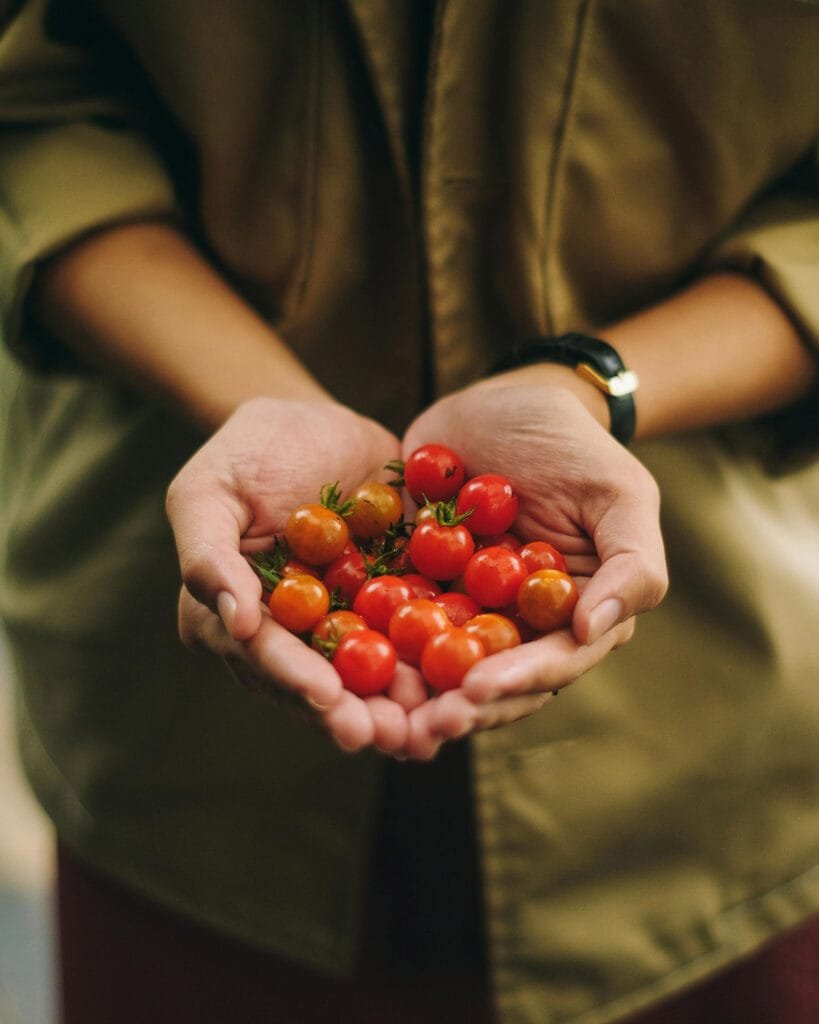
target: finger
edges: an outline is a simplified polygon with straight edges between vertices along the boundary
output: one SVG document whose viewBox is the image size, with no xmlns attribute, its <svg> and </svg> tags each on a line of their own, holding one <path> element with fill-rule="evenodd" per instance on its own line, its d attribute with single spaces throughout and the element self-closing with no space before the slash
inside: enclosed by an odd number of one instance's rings
<svg viewBox="0 0 819 1024">
<path fill-rule="evenodd" d="M 462 691 L 468 699 L 479 705 L 510 696 L 553 691 L 569 684 L 600 662 L 611 650 L 627 641 L 635 631 L 633 619 L 613 627 L 591 645 L 580 645 L 569 629 L 558 630 L 544 637 L 498 653 L 480 661 L 469 670 L 462 683 Z"/>
<path fill-rule="evenodd" d="M 260 601 L 262 590 L 260 581 L 240 552 L 241 535 L 248 525 L 248 516 L 238 499 L 231 499 L 221 490 L 199 485 L 183 470 L 169 488 L 166 499 L 166 511 L 174 535 L 183 583 L 194 597 L 220 616 L 231 635 L 238 640 L 248 639 L 257 631 L 261 621 Z"/>
<path fill-rule="evenodd" d="M 398 662 L 396 668 L 393 680 L 387 692 L 390 699 L 408 712 L 421 705 L 427 700 L 427 692 L 426 685 L 419 671 L 415 668 L 403 662 Z"/>
<path fill-rule="evenodd" d="M 590 579 L 574 611 L 572 628 L 579 642 L 590 645 L 615 624 L 654 607 L 661 601 L 667 589 L 668 580 L 663 541 L 659 523 L 659 498 L 654 481 L 648 478 L 626 495 L 621 494 L 602 515 L 594 531 L 594 540 L 601 562 L 600 568 Z"/>
<path fill-rule="evenodd" d="M 375 696 L 365 700 L 372 717 L 374 729 L 373 744 L 376 748 L 385 753 L 395 753 L 402 750 L 405 746 L 408 734 L 408 720 L 406 711 L 399 704 L 385 696 Z"/>
<path fill-rule="evenodd" d="M 340 748 L 346 752 L 356 752 L 373 743 L 375 736 L 375 726 L 370 708 L 363 700 L 348 691 L 344 691 L 332 706 L 321 714 L 321 721 Z"/>
<path fill-rule="evenodd" d="M 403 756 L 410 759 L 424 761 L 430 761 L 436 756 L 443 742 L 443 738 L 433 729 L 433 719 L 434 705 L 437 698 L 433 698 L 411 712 L 408 719 L 408 732 L 406 744 L 402 752 Z"/>
<path fill-rule="evenodd" d="M 498 728 L 534 714 L 556 696 L 551 692 L 543 692 L 518 696 L 503 697 L 484 705 L 473 704 L 461 690 L 455 690 L 441 696 L 430 713 L 430 727 L 433 733 L 445 739 L 457 739 L 474 732 Z"/>
<path fill-rule="evenodd" d="M 230 659 L 233 665 L 240 663 L 258 680 L 258 688 L 273 697 L 281 687 L 299 695 L 313 708 L 320 710 L 328 708 L 338 700 L 342 691 L 341 679 L 327 660 L 273 621 L 269 615 L 261 616 L 261 626 L 250 640 L 238 642 L 228 631 L 220 617 L 198 602 L 183 587 L 179 603 L 180 635 L 187 646 L 207 650 L 220 657 Z"/>
</svg>

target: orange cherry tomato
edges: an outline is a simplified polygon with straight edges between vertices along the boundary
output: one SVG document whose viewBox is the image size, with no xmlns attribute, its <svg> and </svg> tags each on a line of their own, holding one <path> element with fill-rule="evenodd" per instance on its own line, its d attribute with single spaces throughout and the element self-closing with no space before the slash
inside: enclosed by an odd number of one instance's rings
<svg viewBox="0 0 819 1024">
<path fill-rule="evenodd" d="M 521 584 L 517 596 L 516 603 L 521 618 L 538 632 L 545 633 L 564 627 L 571 621 L 573 611 L 579 596 L 576 584 L 570 575 L 555 569 L 541 569 L 527 576 Z"/>
<path fill-rule="evenodd" d="M 520 631 L 515 623 L 504 615 L 497 613 L 482 613 L 467 621 L 464 626 L 467 631 L 478 638 L 481 642 L 487 655 L 493 654 L 499 651 L 520 645 L 521 641 Z"/>
<path fill-rule="evenodd" d="M 268 603 L 273 619 L 293 633 L 303 633 L 311 630 L 329 610 L 329 594 L 323 583 L 313 576 L 305 574 L 284 577 L 271 594 Z"/>
<path fill-rule="evenodd" d="M 311 644 L 314 648 L 331 657 L 342 638 L 350 632 L 367 629 L 367 625 L 364 619 L 352 611 L 340 609 L 329 613 L 319 620 L 312 631 Z"/>
<path fill-rule="evenodd" d="M 313 566 L 323 566 L 329 564 L 341 554 L 349 540 L 349 529 L 344 519 L 336 512 L 318 503 L 306 503 L 299 506 L 291 512 L 285 527 L 285 536 L 290 552 L 297 558 Z"/>
<path fill-rule="evenodd" d="M 402 661 L 415 666 L 419 665 L 425 644 L 433 636 L 452 627 L 444 608 L 429 599 L 417 598 L 399 605 L 391 616 L 388 627 L 388 636 L 395 646 L 398 656 Z"/>
<path fill-rule="evenodd" d="M 358 538 L 369 539 L 381 536 L 391 527 L 401 521 L 403 514 L 403 506 L 400 492 L 390 485 L 377 481 L 366 481 L 357 487 L 350 496 L 354 504 L 353 510 L 346 516 L 346 521 L 351 533 Z"/>
</svg>

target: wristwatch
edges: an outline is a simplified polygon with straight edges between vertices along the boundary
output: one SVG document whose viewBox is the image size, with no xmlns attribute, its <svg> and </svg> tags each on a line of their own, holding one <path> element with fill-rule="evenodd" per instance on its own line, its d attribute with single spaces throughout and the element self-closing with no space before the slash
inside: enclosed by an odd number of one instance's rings
<svg viewBox="0 0 819 1024">
<path fill-rule="evenodd" d="M 536 362 L 553 362 L 572 367 L 578 375 L 600 390 L 607 399 L 610 416 L 610 433 L 626 446 L 634 435 L 636 424 L 636 410 L 633 395 L 639 384 L 636 373 L 627 369 L 615 348 L 603 340 L 580 333 L 573 332 L 558 336 L 529 339 L 519 343 L 494 366 L 493 374 Z"/>
</svg>

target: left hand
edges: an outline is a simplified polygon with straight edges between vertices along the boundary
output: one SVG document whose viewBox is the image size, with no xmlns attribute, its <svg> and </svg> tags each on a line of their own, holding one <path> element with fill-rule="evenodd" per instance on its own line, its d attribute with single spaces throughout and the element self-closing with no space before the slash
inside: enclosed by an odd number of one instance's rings
<svg viewBox="0 0 819 1024">
<path fill-rule="evenodd" d="M 410 757 L 432 758 L 443 740 L 511 722 L 536 712 L 554 692 L 574 681 L 633 635 L 634 616 L 657 605 L 667 589 L 667 574 L 659 522 L 659 494 L 655 481 L 641 463 L 611 436 L 570 388 L 563 386 L 565 367 L 532 367 L 485 381 L 443 398 L 419 416 L 408 429 L 403 442 L 404 458 L 424 442 L 439 442 L 456 450 L 465 461 L 468 475 L 501 473 L 510 479 L 521 501 L 515 531 L 524 539 L 546 539 L 564 553 L 582 591 L 570 627 L 482 660 L 467 673 L 460 688 L 429 700 L 411 712 L 407 752 Z"/>
</svg>

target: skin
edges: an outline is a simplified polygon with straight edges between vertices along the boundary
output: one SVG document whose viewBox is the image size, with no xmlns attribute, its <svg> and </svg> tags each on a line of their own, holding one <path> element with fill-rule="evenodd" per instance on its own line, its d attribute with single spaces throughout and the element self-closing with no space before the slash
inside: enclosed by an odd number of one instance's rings
<svg viewBox="0 0 819 1024">
<path fill-rule="evenodd" d="M 139 223 L 99 231 L 52 258 L 40 271 L 33 294 L 34 310 L 49 330 L 88 360 L 173 405 L 211 437 L 179 473 L 168 490 L 167 511 L 176 538 L 183 584 L 178 611 L 183 642 L 225 658 L 243 683 L 301 707 L 347 751 L 372 745 L 397 757 L 433 758 L 443 741 L 529 716 L 632 636 L 635 617 L 657 605 L 667 586 L 657 487 L 643 465 L 608 434 L 608 410 L 602 395 L 567 368 L 548 364 L 526 367 L 472 385 L 435 403 L 411 424 L 402 442 L 376 423 L 337 403 L 304 369 L 273 330 L 256 315 L 176 229 L 164 223 Z M 469 671 L 461 688 L 427 701 L 417 670 L 401 665 L 388 695 L 361 700 L 344 690 L 328 662 L 264 615 L 259 581 L 242 557 L 280 532 L 290 510 L 329 481 L 338 479 L 343 493 L 378 475 L 385 463 L 433 440 L 462 454 L 470 474 L 500 472 L 512 478 L 521 501 L 517 528 L 524 539 L 545 538 L 565 553 L 582 590 L 571 628 L 482 660 Z M 719 274 L 700 280 L 673 297 L 597 333 L 612 342 L 639 377 L 637 438 L 743 420 L 787 406 L 816 386 L 817 363 L 782 310 L 759 285 L 739 275 Z M 537 484 L 543 478 L 561 482 L 543 503 Z M 275 441 L 284 434 L 293 440 L 283 448 Z"/>
</svg>

